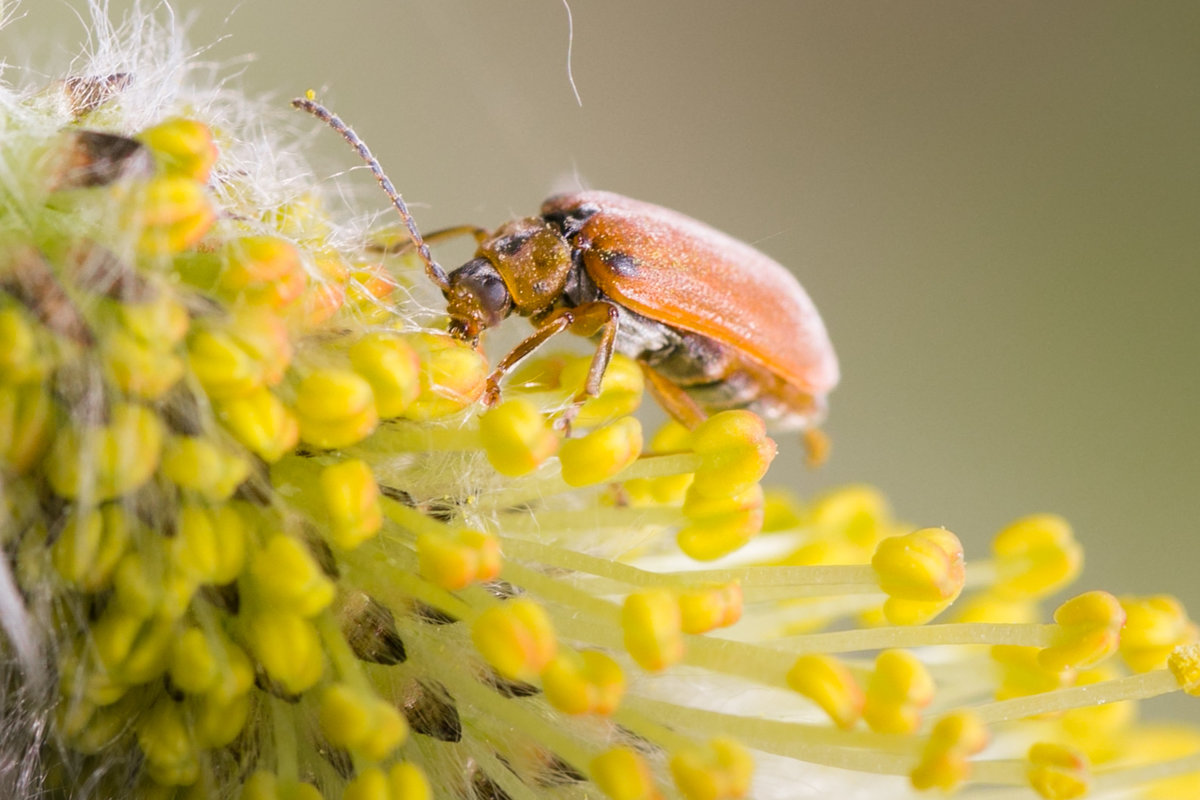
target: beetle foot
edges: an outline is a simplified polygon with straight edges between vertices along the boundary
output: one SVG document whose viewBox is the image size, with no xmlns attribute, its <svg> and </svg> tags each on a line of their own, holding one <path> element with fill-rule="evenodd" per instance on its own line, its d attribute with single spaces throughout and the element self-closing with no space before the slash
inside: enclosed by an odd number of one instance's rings
<svg viewBox="0 0 1200 800">
<path fill-rule="evenodd" d="M 564 437 L 571 438 L 573 423 L 579 412 L 582 405 L 581 401 L 573 401 L 554 422 L 554 427 L 562 431 Z"/>
<path fill-rule="evenodd" d="M 500 387 L 498 382 L 490 378 L 486 382 L 481 398 L 481 400 L 485 407 L 490 408 L 494 406 L 498 403 L 500 396 Z"/>
</svg>

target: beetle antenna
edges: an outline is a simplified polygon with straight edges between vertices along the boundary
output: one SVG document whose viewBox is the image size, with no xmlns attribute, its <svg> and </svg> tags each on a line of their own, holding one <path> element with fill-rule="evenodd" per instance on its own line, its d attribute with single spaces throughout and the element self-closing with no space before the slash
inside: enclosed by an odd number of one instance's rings
<svg viewBox="0 0 1200 800">
<path fill-rule="evenodd" d="M 292 101 L 293 107 L 303 110 L 322 120 L 341 135 L 356 151 L 370 169 L 400 215 L 425 265 L 428 277 L 440 288 L 444 291 L 449 290 L 449 281 L 446 272 L 433 258 L 430 250 L 420 233 L 413 217 L 404 201 L 367 146 L 354 131 L 342 119 L 315 100 L 311 90 L 305 98 L 297 98 Z"/>
</svg>

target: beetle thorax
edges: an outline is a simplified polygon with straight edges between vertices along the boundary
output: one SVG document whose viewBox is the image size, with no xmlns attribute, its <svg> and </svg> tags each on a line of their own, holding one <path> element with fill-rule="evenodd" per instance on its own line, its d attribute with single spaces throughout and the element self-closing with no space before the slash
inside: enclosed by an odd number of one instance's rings
<svg viewBox="0 0 1200 800">
<path fill-rule="evenodd" d="M 540 217 L 529 217 L 511 221 L 503 225 L 479 245 L 477 256 L 487 259 L 496 269 L 508 290 L 516 313 L 526 316 L 532 316 L 550 309 L 562 298 L 572 266 L 571 247 L 559 232 Z"/>
</svg>

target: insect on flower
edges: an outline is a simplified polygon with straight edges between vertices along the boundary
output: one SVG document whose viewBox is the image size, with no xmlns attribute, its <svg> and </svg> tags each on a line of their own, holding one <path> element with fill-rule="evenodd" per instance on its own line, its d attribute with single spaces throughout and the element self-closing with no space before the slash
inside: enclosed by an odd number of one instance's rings
<svg viewBox="0 0 1200 800">
<path fill-rule="evenodd" d="M 484 399 L 490 405 L 499 398 L 499 382 L 509 370 L 555 334 L 566 331 L 599 340 L 585 382 L 572 408 L 599 394 L 602 379 L 614 351 L 637 360 L 654 395 L 669 414 L 691 428 L 711 413 L 732 408 L 750 408 L 776 429 L 813 429 L 824 415 L 826 394 L 838 383 L 838 363 L 822 320 L 806 292 L 785 268 L 752 247 L 678 212 L 613 193 L 587 190 L 546 199 L 538 215 L 511 220 L 490 233 L 480 231 L 476 257 L 448 274 L 433 258 L 403 200 L 365 144 L 344 122 L 310 97 L 292 102 L 332 126 L 360 153 L 399 212 L 433 282 L 445 294 L 451 335 L 477 344 L 480 334 L 515 313 L 530 318 L 536 329 L 501 360 L 488 379 Z"/>
</svg>

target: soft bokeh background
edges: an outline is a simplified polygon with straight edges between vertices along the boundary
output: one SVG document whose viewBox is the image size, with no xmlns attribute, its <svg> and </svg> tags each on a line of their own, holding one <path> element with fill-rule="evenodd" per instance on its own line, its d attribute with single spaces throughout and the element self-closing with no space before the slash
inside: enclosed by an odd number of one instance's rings
<svg viewBox="0 0 1200 800">
<path fill-rule="evenodd" d="M 787 440 L 772 476 L 807 493 L 845 481 L 868 481 L 885 489 L 903 515 L 914 522 L 950 527 L 978 557 L 995 529 L 1019 514 L 1053 509 L 1073 520 L 1090 558 L 1081 588 L 1175 592 L 1200 611 L 1196 568 L 1200 545 L 1200 269 L 1200 4 L 1193 2 L 779 2 L 574 0 L 573 75 L 584 104 L 578 107 L 567 75 L 568 20 L 561 2 L 406 2 L 402 0 L 176 0 L 177 15 L 193 18 L 192 39 L 214 61 L 255 55 L 235 82 L 255 94 L 272 93 L 279 106 L 311 86 L 358 129 L 380 156 L 427 230 L 464 221 L 490 226 L 533 211 L 550 191 L 585 184 L 672 206 L 751 242 L 793 269 L 821 307 L 843 362 L 844 381 L 832 398 L 833 461 L 822 472 L 805 472 L 797 443 Z M 25 0 L 25 16 L 0 35 L 4 60 L 64 64 L 83 39 L 78 0 Z M 357 163 L 334 135 L 321 133 L 333 163 Z"/>
</svg>

